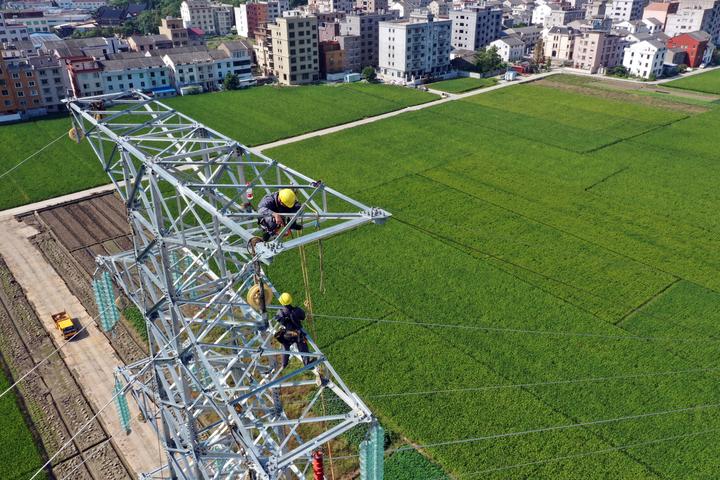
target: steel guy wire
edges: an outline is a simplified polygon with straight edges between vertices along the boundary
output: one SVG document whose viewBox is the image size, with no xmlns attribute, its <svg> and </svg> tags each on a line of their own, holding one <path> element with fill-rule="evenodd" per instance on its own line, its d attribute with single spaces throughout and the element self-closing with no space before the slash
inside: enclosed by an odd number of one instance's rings
<svg viewBox="0 0 720 480">
<path fill-rule="evenodd" d="M 5 390 L 0 395 L 1 398 L 18 385 L 22 381 L 26 378 L 58 352 L 84 331 L 99 318 L 104 313 L 111 308 L 117 306 L 117 298 L 112 307 L 108 307 L 100 312 L 75 333 L 71 338 L 67 340 L 50 353 L 24 374 Z"/>
<path fill-rule="evenodd" d="M 1 174 L 0 175 L 0 179 L 4 178 L 7 175 L 18 168 L 26 162 L 52 145 L 67 135 L 67 133 L 64 133 L 58 137 L 36 151 L 12 167 Z"/>
<path fill-rule="evenodd" d="M 417 326 L 433 328 L 454 328 L 468 330 L 475 330 L 502 333 L 559 336 L 580 337 L 610 339 L 625 340 L 662 341 L 688 342 L 703 343 L 720 343 L 720 339 L 710 338 L 701 338 L 697 339 L 674 337 L 662 337 L 630 335 L 613 335 L 598 333 L 542 330 L 493 327 L 487 326 L 454 324 L 440 323 L 418 322 L 410 320 L 395 320 L 365 317 L 340 316 L 336 315 L 318 314 L 313 314 L 316 317 L 345 320 L 367 321 L 371 322 Z"/>
<path fill-rule="evenodd" d="M 609 453 L 652 445 L 687 438 L 710 434 L 720 431 L 718 428 L 670 436 L 652 440 L 628 444 L 591 451 L 554 457 L 535 461 L 516 464 L 482 470 L 459 475 L 459 477 L 470 477 L 523 467 L 540 465 L 553 462 Z M 451 477 L 445 476 L 443 477 L 437 477 L 431 480 L 445 480 Z"/>
<path fill-rule="evenodd" d="M 706 404 L 669 410 L 604 419 L 569 424 L 544 427 L 521 431 L 517 431 L 451 440 L 435 442 L 418 445 L 412 445 L 394 448 L 386 450 L 386 454 L 397 452 L 422 449 L 426 448 L 439 447 L 481 442 L 482 441 L 503 439 L 537 433 L 566 430 L 574 428 L 607 424 L 671 414 L 681 413 L 716 408 L 720 407 L 720 403 Z M 337 458 L 338 460 L 358 457 L 358 455 L 349 455 L 343 457 Z"/>
</svg>

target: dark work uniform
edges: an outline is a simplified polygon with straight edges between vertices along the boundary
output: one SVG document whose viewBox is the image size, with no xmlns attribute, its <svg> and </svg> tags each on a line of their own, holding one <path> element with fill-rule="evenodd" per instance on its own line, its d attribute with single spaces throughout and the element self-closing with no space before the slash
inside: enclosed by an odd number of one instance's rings
<svg viewBox="0 0 720 480">
<path fill-rule="evenodd" d="M 279 192 L 269 194 L 262 198 L 258 206 L 258 213 L 260 216 L 257 222 L 264 232 L 264 241 L 269 240 L 271 236 L 275 235 L 280 227 L 272 216 L 273 212 L 283 215 L 287 220 L 300 209 L 300 203 L 296 202 L 292 207 L 287 207 L 280 202 L 279 197 Z M 303 225 L 293 222 L 289 229 L 297 230 L 301 230 Z"/>
<path fill-rule="evenodd" d="M 305 313 L 303 308 L 288 306 L 283 306 L 276 315 L 276 320 L 281 324 L 282 328 L 275 334 L 275 338 L 281 343 L 286 351 L 289 351 L 292 345 L 296 344 L 299 352 L 308 353 L 308 347 L 304 332 L 302 330 L 302 322 L 305 318 Z M 288 365 L 289 359 L 289 353 L 282 354 L 282 367 L 284 368 Z M 309 357 L 303 357 L 303 362 L 306 366 L 310 361 Z"/>
</svg>

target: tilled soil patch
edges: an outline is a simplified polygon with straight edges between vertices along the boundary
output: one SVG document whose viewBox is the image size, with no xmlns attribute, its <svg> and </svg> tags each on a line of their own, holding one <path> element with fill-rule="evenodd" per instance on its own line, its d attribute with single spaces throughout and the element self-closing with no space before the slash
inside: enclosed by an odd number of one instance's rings
<svg viewBox="0 0 720 480">
<path fill-rule="evenodd" d="M 35 366 L 41 365 L 20 383 L 19 387 L 36 432 L 48 456 L 53 455 L 89 422 L 94 413 L 76 381 L 58 353 L 43 361 L 56 347 L 25 295 L 21 287 L 15 280 L 4 261 L 0 257 L 0 347 L 8 367 L 14 378 L 18 378 Z M 52 462 L 52 472 L 57 478 L 88 479 L 127 479 L 131 478 L 117 453 L 108 441 L 108 435 L 97 420 L 93 420 Z"/>
</svg>

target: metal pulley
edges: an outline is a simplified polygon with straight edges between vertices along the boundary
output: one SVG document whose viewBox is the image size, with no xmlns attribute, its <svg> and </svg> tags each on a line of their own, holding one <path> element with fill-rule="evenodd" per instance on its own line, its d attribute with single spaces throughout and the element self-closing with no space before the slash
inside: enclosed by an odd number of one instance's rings
<svg viewBox="0 0 720 480">
<path fill-rule="evenodd" d="M 256 283 L 249 290 L 246 299 L 247 303 L 254 309 L 260 313 L 263 309 L 261 295 L 261 291 L 260 284 Z M 273 293 L 269 286 L 263 283 L 264 300 L 264 304 L 266 305 L 270 304 L 273 298 Z"/>
<path fill-rule="evenodd" d="M 74 126 L 68 131 L 68 135 L 71 140 L 77 143 L 81 143 L 80 142 L 84 137 L 84 133 L 78 128 Z"/>
</svg>

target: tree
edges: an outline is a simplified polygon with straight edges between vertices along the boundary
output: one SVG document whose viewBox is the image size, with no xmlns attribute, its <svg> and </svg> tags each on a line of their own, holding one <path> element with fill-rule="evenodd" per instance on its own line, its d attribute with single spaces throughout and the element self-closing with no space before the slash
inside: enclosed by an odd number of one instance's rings
<svg viewBox="0 0 720 480">
<path fill-rule="evenodd" d="M 237 90 L 239 87 L 239 81 L 237 75 L 228 72 L 223 81 L 223 86 L 225 90 Z"/>
<path fill-rule="evenodd" d="M 608 76 L 627 77 L 628 73 L 627 68 L 621 65 L 619 65 L 614 67 L 608 68 L 606 73 Z"/>
<path fill-rule="evenodd" d="M 533 52 L 533 60 L 536 65 L 540 66 L 545 62 L 544 51 L 544 42 L 542 38 L 537 41 L 534 47 Z"/>
<path fill-rule="evenodd" d="M 678 73 L 683 73 L 687 71 L 688 67 L 686 64 L 679 64 L 676 69 Z"/>
<path fill-rule="evenodd" d="M 137 16 L 136 21 L 137 28 L 138 32 L 144 35 L 158 33 L 158 28 L 161 22 L 160 19 L 160 12 L 157 10 L 147 10 L 142 12 Z"/>
<path fill-rule="evenodd" d="M 362 74 L 363 78 L 369 82 L 375 81 L 376 77 L 376 73 L 374 68 L 370 66 L 366 66 L 362 71 Z"/>
<path fill-rule="evenodd" d="M 475 55 L 475 64 L 481 73 L 486 73 L 495 71 L 501 68 L 503 65 L 502 59 L 498 53 L 497 47 L 494 46 L 478 50 Z"/>
</svg>

